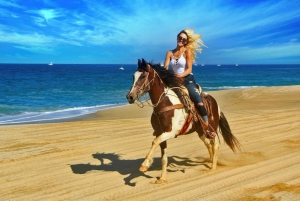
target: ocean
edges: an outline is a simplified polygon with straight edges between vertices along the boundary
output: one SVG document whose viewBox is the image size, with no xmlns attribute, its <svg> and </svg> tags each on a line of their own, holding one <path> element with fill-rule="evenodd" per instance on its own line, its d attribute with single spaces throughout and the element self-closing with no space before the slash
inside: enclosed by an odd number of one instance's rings
<svg viewBox="0 0 300 201">
<path fill-rule="evenodd" d="M 137 68 L 137 64 L 127 65 L 93 64 L 56 64 L 52 65 L 44 64 L 0 64 L 0 125 L 4 125 L 26 123 L 38 123 L 67 120 L 71 118 L 75 118 L 108 108 L 117 107 L 128 104 L 125 96 L 128 92 L 132 84 L 133 78 L 133 74 Z M 218 66 L 217 65 L 193 66 L 193 73 L 196 80 L 206 92 L 220 90 L 258 87 L 279 86 L 300 85 L 300 65 L 237 65 L 234 64 Z M 121 65 L 124 69 L 120 69 Z"/>
</svg>

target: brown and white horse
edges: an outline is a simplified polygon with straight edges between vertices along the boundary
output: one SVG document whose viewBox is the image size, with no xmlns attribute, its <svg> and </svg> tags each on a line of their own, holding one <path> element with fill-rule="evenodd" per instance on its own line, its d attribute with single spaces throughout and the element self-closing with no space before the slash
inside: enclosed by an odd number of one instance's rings
<svg viewBox="0 0 300 201">
<path fill-rule="evenodd" d="M 156 138 L 153 140 L 151 148 L 144 161 L 141 165 L 139 171 L 146 172 L 153 162 L 153 152 L 160 144 L 161 152 L 162 171 L 160 179 L 154 183 L 163 183 L 167 182 L 167 165 L 168 161 L 167 154 L 167 140 L 178 136 L 178 135 L 196 132 L 207 148 L 212 162 L 211 169 L 216 169 L 217 163 L 217 156 L 219 148 L 219 140 L 205 138 L 201 123 L 194 118 L 193 117 L 190 124 L 186 124 L 188 115 L 187 110 L 183 106 L 177 95 L 170 86 L 178 86 L 182 82 L 182 78 L 177 77 L 172 70 L 167 70 L 159 65 L 161 64 L 154 65 L 143 60 L 138 60 L 138 68 L 132 77 L 134 78 L 132 87 L 126 97 L 130 104 L 140 100 L 141 96 L 148 93 L 151 100 L 151 106 L 153 106 L 153 112 L 151 118 L 151 122 Z M 228 123 L 224 115 L 220 110 L 217 103 L 213 97 L 207 94 L 202 93 L 203 97 L 207 100 L 205 105 L 208 111 L 210 125 L 212 125 L 215 131 L 219 130 L 228 146 L 235 152 L 236 148 L 240 150 L 240 144 L 231 131 Z M 186 127 L 183 132 L 183 127 Z"/>
</svg>

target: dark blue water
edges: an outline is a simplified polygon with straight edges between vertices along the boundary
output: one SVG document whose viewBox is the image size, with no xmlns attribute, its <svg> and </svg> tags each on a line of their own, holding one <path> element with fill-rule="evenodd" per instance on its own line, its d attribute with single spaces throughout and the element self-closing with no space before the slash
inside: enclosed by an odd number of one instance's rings
<svg viewBox="0 0 300 201">
<path fill-rule="evenodd" d="M 58 64 L 51 66 L 43 64 L 0 64 L 0 124 L 6 124 L 28 122 L 33 122 L 47 120 L 58 120 L 88 114 L 103 109 L 128 104 L 125 96 L 128 92 L 132 84 L 132 76 L 136 69 L 137 64 L 129 65 L 122 65 L 125 70 L 120 70 L 121 65 L 76 65 Z M 220 66 L 212 65 L 194 66 L 193 71 L 195 78 L 201 85 L 204 91 L 211 91 L 227 89 L 244 88 L 267 86 L 277 86 L 300 85 L 300 65 L 224 65 Z"/>
</svg>

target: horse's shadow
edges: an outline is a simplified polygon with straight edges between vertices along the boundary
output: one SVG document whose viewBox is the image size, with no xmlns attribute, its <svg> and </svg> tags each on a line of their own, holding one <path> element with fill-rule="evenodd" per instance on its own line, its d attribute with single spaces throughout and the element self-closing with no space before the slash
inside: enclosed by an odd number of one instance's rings
<svg viewBox="0 0 300 201">
<path fill-rule="evenodd" d="M 139 171 L 138 168 L 144 160 L 144 158 L 137 159 L 133 160 L 126 160 L 120 159 L 120 155 L 113 153 L 95 153 L 97 154 L 92 154 L 93 158 L 100 160 L 100 165 L 84 164 L 74 164 L 70 165 L 71 168 L 74 174 L 84 174 L 88 172 L 93 170 L 110 172 L 115 171 L 119 172 L 122 175 L 130 175 L 124 178 L 125 185 L 135 186 L 135 183 L 130 181 L 140 176 L 143 176 L 147 178 L 153 178 L 153 177 Z M 199 162 L 193 161 L 188 158 L 184 158 L 176 156 L 168 157 L 168 163 L 170 167 L 170 165 L 177 166 L 195 166 L 204 162 Z M 150 168 L 150 170 L 161 170 L 161 162 L 160 158 L 154 158 L 153 163 Z M 167 170 L 170 172 L 178 171 L 179 170 Z M 108 164 L 106 160 L 110 161 Z M 180 170 L 181 172 L 185 170 Z"/>
</svg>

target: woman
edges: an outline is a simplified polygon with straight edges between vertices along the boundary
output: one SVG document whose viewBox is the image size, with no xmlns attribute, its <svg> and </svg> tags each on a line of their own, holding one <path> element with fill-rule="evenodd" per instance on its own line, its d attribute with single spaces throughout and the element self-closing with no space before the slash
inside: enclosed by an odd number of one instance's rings
<svg viewBox="0 0 300 201">
<path fill-rule="evenodd" d="M 210 131 L 208 129 L 208 118 L 206 110 L 204 106 L 203 101 L 195 81 L 194 77 L 192 73 L 192 64 L 195 60 L 197 50 L 201 53 L 201 46 L 205 46 L 200 38 L 201 38 L 201 35 L 197 34 L 196 35 L 192 29 L 187 28 L 187 29 L 180 31 L 177 36 L 177 47 L 174 49 L 167 52 L 166 54 L 164 66 L 167 70 L 170 64 L 171 65 L 176 75 L 184 78 L 184 86 L 188 89 L 191 100 L 193 101 L 199 113 L 202 117 L 205 123 L 204 128 L 205 133 L 206 131 L 206 136 L 215 135 Z"/>
</svg>

